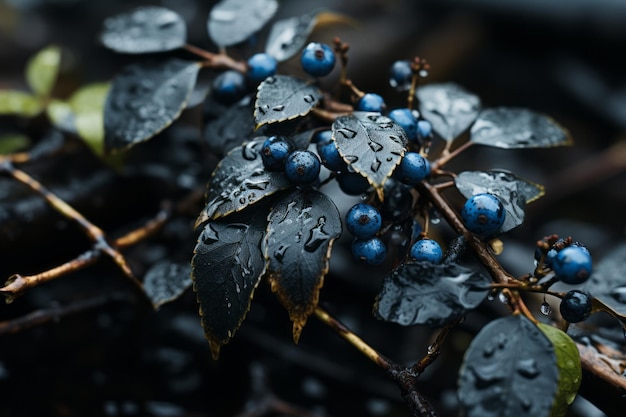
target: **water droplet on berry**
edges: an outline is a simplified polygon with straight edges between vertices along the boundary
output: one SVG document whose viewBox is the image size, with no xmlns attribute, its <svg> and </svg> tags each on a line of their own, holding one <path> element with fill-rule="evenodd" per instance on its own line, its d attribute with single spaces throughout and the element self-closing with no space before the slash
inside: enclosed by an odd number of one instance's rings
<svg viewBox="0 0 626 417">
<path fill-rule="evenodd" d="M 545 301 L 541 304 L 540 309 L 540 311 L 542 314 L 547 316 L 551 314 L 552 310 L 550 305 L 546 302 Z"/>
</svg>

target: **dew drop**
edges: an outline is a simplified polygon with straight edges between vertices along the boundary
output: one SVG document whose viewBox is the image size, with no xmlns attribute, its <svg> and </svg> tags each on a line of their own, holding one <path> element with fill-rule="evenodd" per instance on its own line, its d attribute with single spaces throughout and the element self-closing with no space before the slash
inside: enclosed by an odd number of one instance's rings
<svg viewBox="0 0 626 417">
<path fill-rule="evenodd" d="M 306 251 L 313 252 L 319 248 L 321 244 L 329 239 L 329 235 L 322 229 L 325 224 L 325 218 L 323 216 L 319 218 L 317 223 L 315 227 L 311 229 L 309 237 L 305 243 L 304 248 Z"/>
<path fill-rule="evenodd" d="M 498 295 L 498 300 L 503 304 L 507 304 L 509 303 L 509 299 L 507 295 L 501 292 Z"/>
<path fill-rule="evenodd" d="M 313 103 L 315 101 L 315 97 L 313 95 L 309 94 L 308 94 L 304 96 L 303 99 L 306 103 Z"/>
<path fill-rule="evenodd" d="M 282 245 L 274 251 L 273 255 L 275 259 L 282 263 L 286 250 L 288 249 L 290 245 Z"/>
<path fill-rule="evenodd" d="M 523 359 L 518 361 L 516 365 L 516 372 L 522 376 L 531 379 L 536 377 L 540 374 L 540 370 L 538 368 L 537 363 L 535 359 L 530 358 L 528 359 Z"/>
<path fill-rule="evenodd" d="M 383 149 L 383 146 L 380 144 L 376 142 L 370 141 L 369 144 L 370 148 L 375 152 L 379 152 L 380 151 Z"/>
<path fill-rule="evenodd" d="M 490 343 L 486 345 L 482 353 L 485 358 L 491 357 L 494 354 L 495 350 L 495 345 L 491 343 Z"/>
<path fill-rule="evenodd" d="M 285 106 L 283 105 L 277 105 L 273 107 L 272 110 L 276 112 L 280 112 L 284 110 Z"/>
<path fill-rule="evenodd" d="M 242 196 L 243 197 L 239 198 L 239 203 L 243 205 L 244 204 L 246 203 L 246 198 Z"/>
<path fill-rule="evenodd" d="M 346 139 L 350 139 L 354 138 L 357 134 L 358 133 L 354 130 L 346 128 L 340 128 L 336 131 L 339 133 Z"/>
<path fill-rule="evenodd" d="M 540 309 L 540 311 L 542 314 L 547 316 L 551 314 L 552 310 L 550 305 L 545 301 L 541 304 Z"/>
<path fill-rule="evenodd" d="M 521 398 L 520 400 L 522 407 L 525 411 L 529 411 L 531 409 L 532 405 L 530 399 L 526 398 Z"/>
<path fill-rule="evenodd" d="M 214 229 L 212 225 L 210 225 L 204 230 L 203 237 L 203 243 L 206 244 L 210 244 L 215 242 L 219 240 L 218 234 L 216 230 Z"/>
<path fill-rule="evenodd" d="M 434 354 L 438 349 L 436 345 L 434 344 L 430 344 L 427 349 L 427 353 L 430 355 Z"/>
<path fill-rule="evenodd" d="M 488 301 L 493 301 L 495 298 L 494 293 L 492 292 L 490 292 L 487 297 Z"/>
<path fill-rule="evenodd" d="M 378 169 L 379 171 L 381 165 L 381 161 L 377 159 L 374 161 L 373 161 L 370 168 L 371 168 L 372 172 L 378 172 Z"/>
</svg>

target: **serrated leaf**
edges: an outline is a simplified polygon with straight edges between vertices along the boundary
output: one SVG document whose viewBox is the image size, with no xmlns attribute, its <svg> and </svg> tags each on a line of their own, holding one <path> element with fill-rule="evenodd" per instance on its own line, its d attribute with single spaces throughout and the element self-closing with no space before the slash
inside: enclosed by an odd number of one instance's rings
<svg viewBox="0 0 626 417">
<path fill-rule="evenodd" d="M 192 286 L 191 273 L 191 266 L 188 264 L 180 264 L 167 261 L 161 261 L 150 268 L 146 273 L 143 283 L 143 289 L 146 294 L 152 303 L 154 308 L 157 309 L 162 305 L 177 299 Z"/>
<path fill-rule="evenodd" d="M 498 233 L 504 233 L 522 224 L 525 216 L 524 211 L 526 204 L 535 200 L 544 194 L 544 190 L 542 186 L 523 179 L 510 172 L 503 170 L 493 170 L 489 171 L 466 171 L 459 173 L 455 179 L 455 184 L 459 191 L 467 198 L 480 193 L 490 193 L 499 197 L 506 211 L 506 215 L 504 223 Z"/>
<path fill-rule="evenodd" d="M 207 25 L 209 36 L 218 46 L 223 47 L 234 45 L 239 43 L 247 39 L 262 28 L 274 15 L 278 8 L 278 2 L 275 0 L 222 0 L 212 8 L 208 18 Z"/>
<path fill-rule="evenodd" d="M 416 94 L 419 104 L 420 113 L 423 118 L 431 122 L 434 132 L 438 134 L 441 138 L 447 141 L 452 141 L 469 128 L 478 116 L 481 108 L 481 101 L 479 97 L 467 91 L 459 85 L 452 83 L 441 83 L 439 84 L 429 84 L 417 89 Z"/>
<path fill-rule="evenodd" d="M 572 141 L 568 131 L 549 117 L 523 108 L 513 108 L 499 107 L 483 110 L 478 117 L 471 129 L 470 141 L 478 144 L 506 149 L 527 148 L 544 148 L 549 147 L 571 145 Z"/>
<path fill-rule="evenodd" d="M 230 219 L 221 219 L 207 223 L 199 237 L 191 263 L 192 269 L 193 288 L 196 293 L 199 306 L 202 325 L 210 345 L 213 357 L 217 359 L 221 347 L 229 341 L 240 326 L 249 310 L 254 291 L 264 273 L 265 261 L 260 247 L 265 232 L 268 209 L 266 205 Z"/>
<path fill-rule="evenodd" d="M 332 137 L 336 144 L 341 157 L 358 173 L 367 179 L 376 191 L 380 200 L 384 200 L 384 192 L 383 187 L 386 181 L 392 174 L 405 152 L 408 139 L 403 129 L 391 119 L 378 113 L 362 112 L 355 112 L 350 115 L 338 117 L 332 124 Z"/>
<path fill-rule="evenodd" d="M 265 79 L 258 87 L 255 104 L 254 116 L 257 128 L 266 124 L 275 123 L 293 119 L 304 116 L 317 106 L 321 99 L 321 93 L 317 87 L 308 81 L 285 75 L 275 75 Z"/>
<path fill-rule="evenodd" d="M 264 168 L 263 162 L 260 154 L 260 150 L 264 140 L 260 138 L 235 148 L 217 165 L 210 181 L 206 196 L 206 205 L 196 222 L 196 226 L 209 219 L 214 220 L 232 213 L 240 211 L 249 206 L 258 202 L 271 195 L 292 185 L 282 172 L 269 171 Z"/>
<path fill-rule="evenodd" d="M 268 261 L 267 274 L 272 289 L 288 312 L 293 325 L 293 339 L 297 342 L 308 317 L 318 304 L 319 293 L 323 283 L 323 279 L 329 268 L 328 263 L 333 242 L 341 235 L 342 225 L 339 211 L 330 198 L 314 189 L 298 189 L 280 200 L 272 209 L 268 217 L 267 234 L 264 243 L 264 254 Z"/>
<path fill-rule="evenodd" d="M 626 315 L 626 244 L 622 243 L 605 255 L 600 262 L 595 265 L 591 276 L 584 286 L 584 290 L 588 292 L 621 315 Z"/>
<path fill-rule="evenodd" d="M 106 99 L 104 112 L 105 148 L 107 152 L 127 148 L 152 137 L 170 125 L 173 121 L 179 117 L 193 91 L 197 76 L 200 67 L 199 63 L 171 58 L 163 61 L 142 63 L 128 66 L 119 74 L 115 78 Z"/>
<path fill-rule="evenodd" d="M 38 98 L 30 94 L 24 92 L 13 90 L 0 90 L 0 115 L 17 115 L 25 117 L 32 117 L 38 115 L 43 109 L 43 105 Z"/>
<path fill-rule="evenodd" d="M 54 86 L 58 75 L 61 59 L 61 51 L 59 47 L 52 45 L 43 49 L 30 59 L 26 67 L 26 80 L 29 86 L 36 95 L 43 96 L 48 96 Z"/>
<path fill-rule="evenodd" d="M 142 6 L 132 11 L 107 18 L 104 22 L 102 31 L 100 35 L 100 40 L 105 47 L 120 53 L 137 54 L 169 51 L 183 47 L 186 43 L 187 37 L 187 27 L 182 17 L 175 12 L 164 7 L 152 6 Z"/>
<path fill-rule="evenodd" d="M 527 417 L 549 416 L 552 408 L 558 385 L 558 374 L 557 359 L 552 343 L 533 323 L 524 316 L 516 315 L 493 320 L 484 327 L 473 340 L 466 352 L 460 371 L 458 393 L 462 414 L 468 417 L 502 417 L 506 416 Z"/>
<path fill-rule="evenodd" d="M 557 360 L 557 364 L 559 375 L 557 392 L 550 417 L 564 417 L 570 404 L 574 401 L 582 380 L 582 373 L 580 355 L 575 342 L 564 332 L 550 325 L 539 323 L 538 327 L 551 342 L 553 344 Z"/>
<path fill-rule="evenodd" d="M 292 17 L 276 21 L 271 27 L 266 44 L 265 52 L 272 56 L 279 62 L 287 60 L 301 51 L 316 24 L 318 15 L 321 12 L 317 10 L 300 16 Z"/>
<path fill-rule="evenodd" d="M 378 318 L 405 326 L 423 324 L 433 327 L 440 327 L 462 316 L 468 311 L 477 307 L 487 296 L 490 290 L 491 279 L 480 272 L 458 264 L 435 264 L 428 262 L 410 262 L 398 266 L 384 278 L 382 289 L 376 298 L 374 305 L 374 313 Z"/>
</svg>

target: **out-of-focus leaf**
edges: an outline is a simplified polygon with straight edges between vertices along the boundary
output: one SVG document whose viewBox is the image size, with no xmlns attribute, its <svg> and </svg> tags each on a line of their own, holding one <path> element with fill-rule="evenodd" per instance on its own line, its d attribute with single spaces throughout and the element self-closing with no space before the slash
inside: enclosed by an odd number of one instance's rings
<svg viewBox="0 0 626 417">
<path fill-rule="evenodd" d="M 25 135 L 17 133 L 11 134 L 5 134 L 0 137 L 0 155 L 4 155 L 25 150 L 29 146 L 31 141 L 29 137 Z"/>
<path fill-rule="evenodd" d="M 551 342 L 553 344 L 557 360 L 557 364 L 559 375 L 557 392 L 550 417 L 563 417 L 566 413 L 570 404 L 574 401 L 582 380 L 582 372 L 579 352 L 575 343 L 566 333 L 552 326 L 541 323 L 537 326 Z"/>
<path fill-rule="evenodd" d="M 536 325 L 521 314 L 497 319 L 486 325 L 472 341 L 466 352 L 460 371 L 458 393 L 462 414 L 468 417 L 502 417 L 507 416 L 526 417 L 549 416 L 557 393 L 559 373 L 555 351 L 552 343 Z"/>
<path fill-rule="evenodd" d="M 30 59 L 26 67 L 26 79 L 28 84 L 35 94 L 42 96 L 48 96 L 54 86 L 58 75 L 61 59 L 61 49 L 57 46 L 52 45 L 43 49 Z"/>
<path fill-rule="evenodd" d="M 429 84 L 417 89 L 416 94 L 419 104 L 419 109 L 422 117 L 431 122 L 434 131 L 443 139 L 447 141 L 452 141 L 467 129 L 476 119 L 480 111 L 481 106 L 481 102 L 479 97 L 467 91 L 459 85 L 452 83 L 442 83 L 440 84 Z"/>
<path fill-rule="evenodd" d="M 626 315 L 626 244 L 621 244 L 612 250 L 604 256 L 601 261 L 594 265 L 594 270 L 589 280 L 585 283 L 584 290 L 588 292 L 621 315 Z"/>
<path fill-rule="evenodd" d="M 149 269 L 144 278 L 143 287 L 144 291 L 152 303 L 154 308 L 157 309 L 162 305 L 177 299 L 188 289 L 192 287 L 191 272 L 191 266 L 188 264 L 180 264 L 167 261 L 163 261 L 156 264 Z"/>
<path fill-rule="evenodd" d="M 317 87 L 310 82 L 285 75 L 276 75 L 267 78 L 259 85 L 256 97 L 254 115 L 257 128 L 265 124 L 281 122 L 303 116 L 309 113 L 319 102 L 321 98 L 321 93 Z"/>
<path fill-rule="evenodd" d="M 435 264 L 428 262 L 413 262 L 399 265 L 384 278 L 383 286 L 375 301 L 374 308 L 375 315 L 384 320 L 406 326 L 420 324 L 425 324 L 431 327 L 440 327 L 462 316 L 469 310 L 476 308 L 487 296 L 490 290 L 491 279 L 485 274 L 458 264 Z"/>
<path fill-rule="evenodd" d="M 193 90 L 200 67 L 199 63 L 170 58 L 166 60 L 156 62 L 136 64 L 128 66 L 119 74 L 115 78 L 106 99 L 104 112 L 105 150 L 108 152 L 129 147 L 152 137 L 167 127 L 180 116 Z"/>
<path fill-rule="evenodd" d="M 92 149 L 98 155 L 102 155 L 104 151 L 104 109 L 106 98 L 111 86 L 110 82 L 103 82 L 86 85 L 74 93 L 70 99 L 69 102 L 75 116 L 75 124 L 76 130 L 79 135 Z"/>
<path fill-rule="evenodd" d="M 570 145 L 572 141 L 568 131 L 549 117 L 523 108 L 513 108 L 499 107 L 483 110 L 471 129 L 470 141 L 478 144 L 506 149 L 525 148 L 540 148 Z"/>
<path fill-rule="evenodd" d="M 280 200 L 273 208 L 268 218 L 267 234 L 264 243 L 264 254 L 268 261 L 267 274 L 271 287 L 287 310 L 293 325 L 293 339 L 297 342 L 308 317 L 318 304 L 319 292 L 323 284 L 323 279 L 328 270 L 328 264 L 334 240 L 340 236 L 342 229 L 340 214 L 332 200 L 325 195 L 313 189 L 298 189 Z"/>
<path fill-rule="evenodd" d="M 65 132 L 68 132 L 74 134 L 76 133 L 75 119 L 75 115 L 69 103 L 63 100 L 53 99 L 47 104 L 46 111 L 48 117 L 55 127 Z"/>
<path fill-rule="evenodd" d="M 236 147 L 241 145 L 252 137 L 255 132 L 255 122 L 253 114 L 253 109 L 250 103 L 242 103 L 240 102 L 224 109 L 220 112 L 211 120 L 207 122 L 204 131 L 204 138 L 210 150 L 214 153 L 219 156 L 226 154 Z M 262 134 L 258 130 L 255 136 Z"/>
<path fill-rule="evenodd" d="M 318 10 L 300 16 L 292 17 L 276 21 L 271 27 L 266 44 L 265 52 L 272 56 L 279 62 L 287 60 L 299 52 L 305 44 L 309 36 L 315 27 L 320 10 Z"/>
<path fill-rule="evenodd" d="M 275 0 L 222 0 L 213 7 L 209 15 L 207 23 L 208 33 L 211 38 L 218 46 L 223 47 L 230 46 L 242 42 L 261 29 L 274 15 L 278 8 L 278 2 Z"/>
<path fill-rule="evenodd" d="M 184 46 L 187 38 L 187 27 L 182 17 L 175 12 L 164 7 L 152 6 L 142 6 L 130 12 L 110 17 L 105 20 L 103 29 L 100 35 L 100 39 L 104 46 L 117 52 L 123 53 L 136 54 L 170 51 Z"/>
<path fill-rule="evenodd" d="M 336 144 L 340 155 L 355 171 L 367 179 L 376 191 L 380 200 L 384 200 L 384 192 L 383 187 L 386 181 L 392 174 L 405 152 L 408 139 L 403 129 L 391 119 L 378 113 L 362 112 L 355 112 L 350 115 L 338 117 L 332 124 L 332 137 Z"/>
<path fill-rule="evenodd" d="M 37 115 L 42 111 L 43 107 L 41 101 L 36 97 L 30 94 L 24 92 L 12 90 L 0 90 L 0 115 L 17 115 L 25 117 L 32 117 Z"/>
</svg>

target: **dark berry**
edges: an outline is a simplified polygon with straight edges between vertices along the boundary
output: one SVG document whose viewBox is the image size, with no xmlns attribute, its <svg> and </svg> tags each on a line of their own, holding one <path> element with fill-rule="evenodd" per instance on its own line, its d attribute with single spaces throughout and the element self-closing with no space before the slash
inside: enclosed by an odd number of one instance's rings
<svg viewBox="0 0 626 417">
<path fill-rule="evenodd" d="M 322 131 L 317 131 L 313 136 L 311 140 L 312 142 L 317 144 L 318 146 L 323 145 L 331 141 L 332 139 L 332 131 L 330 130 L 320 130 Z"/>
<path fill-rule="evenodd" d="M 417 120 L 417 134 L 416 132 L 417 139 L 420 143 L 424 143 L 424 142 L 429 140 L 432 136 L 432 124 L 428 121 L 423 119 Z"/>
<path fill-rule="evenodd" d="M 218 75 L 213 82 L 213 89 L 215 97 L 221 102 L 225 104 L 231 104 L 237 102 L 244 96 L 247 91 L 245 76 L 240 72 L 233 70 L 226 70 Z"/>
<path fill-rule="evenodd" d="M 382 224 L 382 218 L 380 212 L 374 207 L 368 204 L 362 203 L 357 203 L 348 210 L 345 217 L 347 230 L 355 237 L 361 239 L 367 239 L 375 236 L 378 232 Z"/>
<path fill-rule="evenodd" d="M 283 136 L 271 136 L 264 141 L 261 150 L 261 156 L 266 169 L 275 171 L 279 171 L 283 170 L 286 158 L 294 149 L 293 143 Z"/>
<path fill-rule="evenodd" d="M 411 209 L 413 205 L 413 196 L 411 193 L 411 187 L 402 183 L 396 179 L 390 178 L 384 183 L 384 194 L 385 198 L 380 207 L 381 214 L 385 220 L 391 221 L 395 222 L 395 221 L 409 217 L 411 214 Z"/>
<path fill-rule="evenodd" d="M 352 254 L 356 259 L 371 265 L 378 265 L 384 262 L 387 252 L 386 246 L 378 237 L 374 237 L 369 239 L 355 239 L 352 244 Z"/>
<path fill-rule="evenodd" d="M 406 152 L 394 172 L 394 177 L 406 184 L 415 185 L 425 179 L 430 172 L 430 166 L 427 160 L 418 153 L 414 152 Z"/>
<path fill-rule="evenodd" d="M 386 107 L 384 100 L 380 95 L 373 93 L 365 93 L 359 100 L 357 104 L 357 110 L 369 112 L 382 112 Z"/>
<path fill-rule="evenodd" d="M 290 153 L 286 158 L 284 166 L 285 174 L 290 181 L 295 184 L 311 184 L 316 181 L 319 175 L 321 166 L 320 160 L 316 154 L 307 150 L 297 150 Z"/>
<path fill-rule="evenodd" d="M 579 290 L 570 290 L 563 298 L 560 305 L 560 313 L 565 320 L 571 323 L 575 323 L 580 322 L 586 319 L 591 315 L 592 307 L 592 300 L 589 295 Z"/>
<path fill-rule="evenodd" d="M 323 164 L 327 168 L 332 171 L 336 172 L 343 171 L 347 168 L 347 164 L 340 155 L 335 142 L 331 141 L 322 145 L 318 145 L 317 149 Z"/>
<path fill-rule="evenodd" d="M 336 178 L 340 188 L 345 194 L 352 195 L 359 195 L 369 191 L 370 185 L 366 178 L 360 174 L 355 172 L 341 172 Z"/>
<path fill-rule="evenodd" d="M 303 50 L 301 56 L 301 64 L 304 71 L 308 74 L 314 77 L 321 77 L 329 74 L 335 66 L 336 59 L 333 50 L 327 45 L 322 43 L 310 42 Z"/>
<path fill-rule="evenodd" d="M 575 285 L 583 283 L 590 277 L 592 270 L 592 260 L 589 251 L 585 248 L 573 245 L 564 248 L 555 255 L 552 264 L 552 268 L 559 279 L 565 283 Z"/>
<path fill-rule="evenodd" d="M 492 194 L 486 193 L 481 193 L 473 196 L 468 199 L 464 205 L 461 215 L 463 223 L 471 232 L 482 235 L 490 235 L 496 233 L 502 226 L 504 222 L 506 213 L 502 203 L 498 197 Z"/>
<path fill-rule="evenodd" d="M 411 62 L 407 60 L 398 60 L 393 63 L 390 69 L 389 76 L 389 83 L 391 87 L 396 88 L 400 90 L 407 89 L 410 87 L 412 77 Z"/>
<path fill-rule="evenodd" d="M 249 80 L 253 83 L 258 83 L 275 74 L 277 69 L 277 60 L 267 53 L 257 53 L 250 57 L 247 62 L 247 75 Z"/>
<path fill-rule="evenodd" d="M 418 134 L 417 130 L 418 126 L 418 122 L 417 119 L 411 110 L 407 108 L 399 108 L 393 110 L 389 112 L 388 117 L 394 121 L 403 128 L 406 134 L 409 141 L 413 142 L 417 141 Z"/>
<path fill-rule="evenodd" d="M 426 238 L 417 241 L 411 246 L 410 253 L 411 257 L 418 261 L 427 261 L 433 263 L 440 263 L 442 256 L 442 250 L 440 246 L 437 241 L 430 239 Z"/>
</svg>

